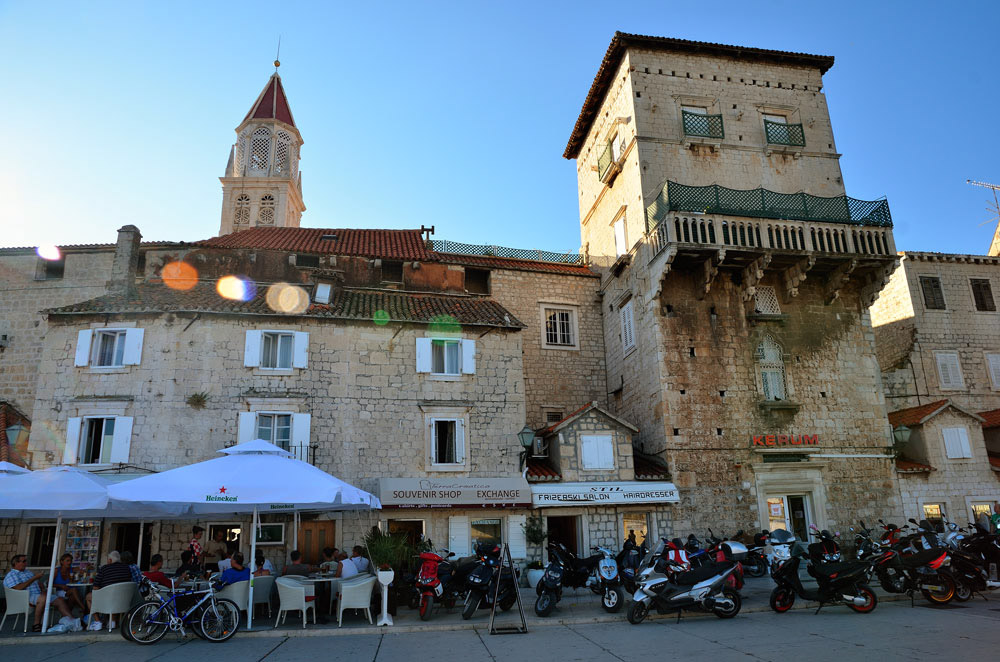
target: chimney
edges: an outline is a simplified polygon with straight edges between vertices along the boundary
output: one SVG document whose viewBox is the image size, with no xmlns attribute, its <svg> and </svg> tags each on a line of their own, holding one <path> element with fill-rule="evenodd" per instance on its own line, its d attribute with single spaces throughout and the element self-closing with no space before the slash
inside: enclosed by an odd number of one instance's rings
<svg viewBox="0 0 1000 662">
<path fill-rule="evenodd" d="M 108 293 L 120 296 L 127 296 L 133 290 L 137 271 L 141 236 L 139 229 L 133 225 L 125 225 L 118 230 L 118 238 L 115 251 L 110 280 L 108 284 Z"/>
</svg>

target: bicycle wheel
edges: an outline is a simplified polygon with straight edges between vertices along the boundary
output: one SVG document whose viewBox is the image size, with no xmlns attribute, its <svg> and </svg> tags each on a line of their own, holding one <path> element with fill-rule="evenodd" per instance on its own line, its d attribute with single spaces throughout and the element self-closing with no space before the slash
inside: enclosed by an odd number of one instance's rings
<svg viewBox="0 0 1000 662">
<path fill-rule="evenodd" d="M 123 624 L 123 628 L 128 628 L 128 638 L 138 644 L 146 645 L 156 643 L 166 634 L 168 627 L 167 622 L 169 618 L 168 607 L 162 608 L 160 602 L 150 601 L 138 606 L 129 613 L 127 623 Z"/>
<path fill-rule="evenodd" d="M 215 599 L 213 604 L 204 605 L 201 621 L 201 630 L 206 640 L 216 643 L 226 641 L 236 633 L 239 627 L 240 611 L 236 603 L 228 599 Z"/>
</svg>

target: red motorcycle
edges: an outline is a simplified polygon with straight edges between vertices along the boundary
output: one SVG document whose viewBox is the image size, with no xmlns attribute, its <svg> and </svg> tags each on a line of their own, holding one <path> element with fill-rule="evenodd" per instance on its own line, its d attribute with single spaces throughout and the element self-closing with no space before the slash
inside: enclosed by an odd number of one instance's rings
<svg viewBox="0 0 1000 662">
<path fill-rule="evenodd" d="M 419 556 L 421 566 L 415 581 L 415 589 L 419 597 L 418 602 L 420 618 L 425 621 L 431 619 L 432 609 L 435 601 L 442 603 L 448 608 L 453 608 L 460 599 L 464 601 L 467 590 L 464 579 L 476 566 L 476 557 L 472 556 L 461 559 L 454 563 L 448 560 L 456 554 L 443 550 L 445 557 L 433 552 L 422 552 Z"/>
</svg>

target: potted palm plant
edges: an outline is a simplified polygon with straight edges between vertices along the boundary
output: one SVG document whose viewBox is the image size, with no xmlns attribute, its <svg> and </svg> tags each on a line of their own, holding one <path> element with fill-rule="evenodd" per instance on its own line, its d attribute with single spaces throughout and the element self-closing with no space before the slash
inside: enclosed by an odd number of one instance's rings
<svg viewBox="0 0 1000 662">
<path fill-rule="evenodd" d="M 365 544 L 372 566 L 376 571 L 376 576 L 382 588 L 383 598 L 383 612 L 379 620 L 380 625 L 392 625 L 392 620 L 388 614 L 395 614 L 396 608 L 395 592 L 388 590 L 389 585 L 394 581 L 397 571 L 402 572 L 412 553 L 408 540 L 404 534 L 391 534 L 383 532 L 377 527 L 373 527 L 364 538 Z"/>
</svg>

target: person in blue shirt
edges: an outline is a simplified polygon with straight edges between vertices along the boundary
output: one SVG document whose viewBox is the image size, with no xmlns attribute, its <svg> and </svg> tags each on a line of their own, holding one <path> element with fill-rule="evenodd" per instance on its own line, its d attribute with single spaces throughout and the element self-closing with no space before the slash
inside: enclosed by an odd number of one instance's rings
<svg viewBox="0 0 1000 662">
<path fill-rule="evenodd" d="M 219 579 L 222 584 L 226 585 L 250 579 L 250 569 L 244 566 L 244 558 L 241 552 L 235 552 L 231 558 L 231 566 L 222 572 Z"/>
</svg>

